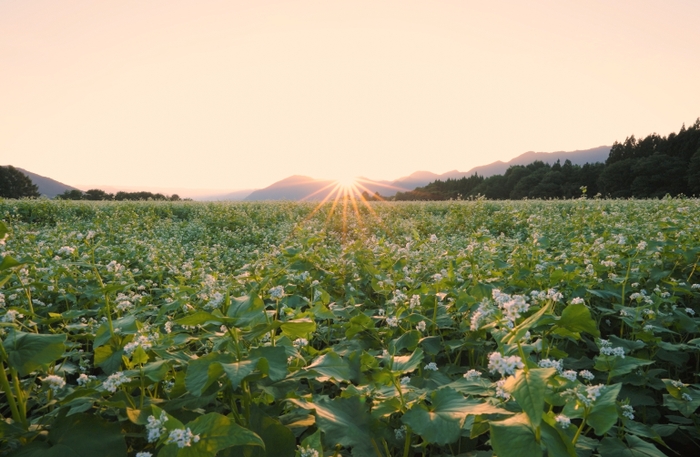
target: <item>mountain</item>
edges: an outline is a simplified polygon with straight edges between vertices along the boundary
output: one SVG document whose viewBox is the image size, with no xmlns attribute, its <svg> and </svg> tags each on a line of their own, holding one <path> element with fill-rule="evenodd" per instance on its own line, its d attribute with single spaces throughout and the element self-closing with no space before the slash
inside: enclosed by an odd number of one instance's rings
<svg viewBox="0 0 700 457">
<path fill-rule="evenodd" d="M 452 170 L 442 174 L 438 174 L 427 171 L 419 171 L 392 181 L 378 181 L 365 178 L 358 178 L 357 187 L 359 192 L 365 191 L 372 195 L 376 192 L 385 197 L 393 196 L 398 192 L 406 192 L 426 185 L 437 180 L 457 179 L 477 173 L 481 176 L 486 177 L 504 173 L 512 165 L 526 165 L 538 160 L 546 163 L 553 164 L 558 160 L 562 162 L 568 159 L 575 165 L 582 165 L 586 163 L 605 162 L 610 152 L 610 147 L 605 146 L 595 148 L 568 152 L 563 151 L 548 153 L 530 151 L 522 154 L 506 162 L 499 161 L 486 165 L 473 168 L 466 172 Z M 277 182 L 263 189 L 254 191 L 244 199 L 248 201 L 267 200 L 301 200 L 322 201 L 336 188 L 333 180 L 319 180 L 305 176 L 295 175 Z"/>
<path fill-rule="evenodd" d="M 77 188 L 67 185 L 53 179 L 30 172 L 21 168 L 15 167 L 18 170 L 27 175 L 38 188 L 40 194 L 47 197 L 52 198 L 67 191 L 74 190 L 78 190 Z"/>
</svg>

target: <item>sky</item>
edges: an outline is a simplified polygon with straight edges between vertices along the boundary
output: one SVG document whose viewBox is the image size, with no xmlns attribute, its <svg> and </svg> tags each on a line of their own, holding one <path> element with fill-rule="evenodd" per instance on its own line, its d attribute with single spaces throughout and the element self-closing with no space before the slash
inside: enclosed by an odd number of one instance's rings
<svg viewBox="0 0 700 457">
<path fill-rule="evenodd" d="M 624 140 L 628 135 L 668 134 L 700 118 L 700 26 L 700 2 L 695 0 L 483 1 L 457 0 L 190 1 L 170 0 L 0 0 L 0 165 L 14 165 L 77 187 L 114 187 L 152 189 L 211 189 L 232 190 L 261 188 L 294 174 L 326 179 L 354 176 L 391 180 L 422 170 L 440 173 L 508 160 L 527 151 L 548 152 L 587 149 Z"/>
</svg>

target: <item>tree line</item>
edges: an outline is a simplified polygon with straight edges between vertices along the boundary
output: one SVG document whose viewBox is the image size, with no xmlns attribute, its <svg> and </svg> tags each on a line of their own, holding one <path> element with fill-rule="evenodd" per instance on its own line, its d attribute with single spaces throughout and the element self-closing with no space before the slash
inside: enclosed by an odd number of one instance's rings
<svg viewBox="0 0 700 457">
<path fill-rule="evenodd" d="M 159 193 L 153 193 L 144 191 L 130 192 L 120 191 L 114 194 L 106 192 L 100 189 L 91 189 L 84 192 L 76 189 L 68 190 L 61 194 L 56 196 L 55 199 L 70 200 L 112 201 L 138 201 L 145 200 L 168 201 L 179 201 L 183 200 L 176 194 L 169 196 Z"/>
<path fill-rule="evenodd" d="M 567 159 L 562 165 L 558 160 L 553 166 L 539 160 L 527 165 L 516 165 L 509 167 L 503 175 L 496 175 L 486 178 L 477 174 L 459 179 L 438 180 L 408 192 L 397 193 L 391 200 L 446 200 L 480 196 L 494 200 L 534 198 L 547 199 L 551 198 L 566 199 L 579 197 L 583 193 L 613 198 L 659 198 L 668 195 L 700 196 L 700 117 L 688 129 L 684 125 L 679 132 L 663 137 L 655 133 L 638 140 L 632 135 L 621 143 L 615 142 L 605 163 L 574 165 Z"/>
</svg>

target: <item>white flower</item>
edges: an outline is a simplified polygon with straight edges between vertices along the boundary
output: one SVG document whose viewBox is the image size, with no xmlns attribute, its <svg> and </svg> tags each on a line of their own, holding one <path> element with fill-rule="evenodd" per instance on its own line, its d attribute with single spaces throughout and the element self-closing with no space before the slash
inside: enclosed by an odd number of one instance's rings
<svg viewBox="0 0 700 457">
<path fill-rule="evenodd" d="M 412 295 L 412 296 L 409 303 L 410 309 L 413 309 L 419 306 L 420 304 L 420 296 L 418 295 Z"/>
<path fill-rule="evenodd" d="M 591 403 L 595 401 L 601 394 L 601 390 L 605 387 L 602 383 L 597 385 L 591 386 L 586 387 L 587 398 L 589 399 Z"/>
<path fill-rule="evenodd" d="M 75 250 L 76 249 L 68 246 L 62 246 L 57 252 L 57 254 L 62 255 L 72 255 L 74 252 Z"/>
<path fill-rule="evenodd" d="M 300 457 L 319 457 L 319 455 L 318 451 L 309 446 L 310 447 L 302 447 L 298 445 L 297 448 L 300 454 Z"/>
<path fill-rule="evenodd" d="M 394 317 L 388 317 L 386 320 L 388 326 L 391 327 L 397 327 L 398 325 L 398 318 Z"/>
<path fill-rule="evenodd" d="M 483 374 L 479 371 L 474 369 L 471 369 L 463 375 L 464 378 L 468 380 L 473 380 L 479 378 Z"/>
<path fill-rule="evenodd" d="M 117 388 L 123 384 L 131 381 L 132 380 L 121 372 L 116 372 L 108 377 L 103 383 L 103 387 L 107 390 L 112 393 L 116 392 Z"/>
<path fill-rule="evenodd" d="M 434 243 L 438 241 L 438 239 L 436 235 L 435 234 L 431 234 L 430 237 L 430 242 L 433 242 Z"/>
<path fill-rule="evenodd" d="M 152 457 L 152 453 L 144 451 L 140 452 L 139 452 L 134 456 L 137 457 Z"/>
<path fill-rule="evenodd" d="M 647 245 L 648 244 L 644 241 L 640 241 L 637 246 L 637 250 L 642 251 L 646 249 Z"/>
<path fill-rule="evenodd" d="M 572 299 L 570 303 L 573 305 L 584 304 L 585 302 L 583 298 L 579 297 L 576 297 Z"/>
<path fill-rule="evenodd" d="M 11 310 L 7 310 L 5 315 L 0 318 L 0 321 L 7 323 L 12 322 L 19 318 L 19 319 L 24 318 L 24 315 L 15 310 L 9 309 Z"/>
<path fill-rule="evenodd" d="M 432 278 L 434 282 L 438 282 L 443 279 L 443 276 L 439 273 L 437 273 L 433 275 Z"/>
<path fill-rule="evenodd" d="M 618 357 L 625 358 L 625 353 L 624 348 L 620 347 L 617 347 L 613 348 L 609 346 L 604 346 L 600 348 L 600 353 L 604 355 L 616 356 Z"/>
<path fill-rule="evenodd" d="M 95 376 L 90 376 L 84 373 L 81 373 L 77 379 L 77 384 L 82 387 L 86 386 L 91 380 L 95 378 Z"/>
<path fill-rule="evenodd" d="M 166 442 L 167 444 L 174 443 L 180 448 L 189 447 L 192 442 L 197 443 L 200 439 L 199 435 L 194 435 L 189 428 L 183 429 L 175 429 L 170 432 L 168 439 Z"/>
<path fill-rule="evenodd" d="M 147 419 L 146 429 L 148 430 L 147 436 L 148 442 L 151 443 L 158 441 L 161 435 L 167 431 L 164 425 L 168 420 L 167 414 L 162 410 L 158 420 L 153 415 L 149 415 Z"/>
<path fill-rule="evenodd" d="M 420 321 L 416 326 L 416 330 L 420 331 L 421 332 L 425 331 L 426 327 L 426 325 L 425 321 Z"/>
<path fill-rule="evenodd" d="M 693 400 L 693 398 L 687 393 L 682 393 L 681 397 L 682 399 L 683 400 L 689 402 Z"/>
<path fill-rule="evenodd" d="M 284 295 L 284 287 L 280 285 L 279 285 L 275 287 L 274 287 L 269 290 L 269 293 L 272 299 L 281 299 Z"/>
<path fill-rule="evenodd" d="M 621 406 L 622 412 L 622 416 L 626 417 L 628 419 L 633 420 L 635 416 L 634 415 L 634 410 L 632 406 L 628 405 L 623 405 Z"/>
<path fill-rule="evenodd" d="M 424 369 L 427 370 L 434 371 L 438 371 L 438 368 L 435 362 L 431 362 L 426 365 L 425 365 Z"/>
<path fill-rule="evenodd" d="M 496 396 L 504 400 L 509 400 L 511 396 L 508 392 L 503 389 L 503 387 L 506 381 L 506 377 L 496 382 Z"/>
<path fill-rule="evenodd" d="M 403 425 L 399 428 L 394 430 L 395 434 L 395 438 L 398 439 L 396 440 L 404 438 L 406 433 L 406 427 L 407 426 Z"/>
<path fill-rule="evenodd" d="M 685 308 L 685 311 L 688 315 L 693 316 L 696 314 L 694 310 L 691 308 Z"/>
<path fill-rule="evenodd" d="M 151 339 L 147 336 L 143 335 L 138 335 L 136 338 L 126 345 L 124 347 L 124 351 L 127 356 L 130 356 L 139 346 L 146 350 L 150 349 L 152 347 L 152 343 Z"/>
<path fill-rule="evenodd" d="M 293 343 L 294 347 L 299 348 L 304 347 L 308 345 L 308 340 L 304 338 L 297 338 L 297 339 L 293 341 Z"/>
<path fill-rule="evenodd" d="M 571 424 L 571 422 L 570 418 L 562 414 L 560 414 L 555 417 L 555 421 L 556 421 L 558 427 L 564 429 L 568 428 Z"/>
<path fill-rule="evenodd" d="M 405 376 L 400 379 L 400 384 L 402 385 L 406 385 L 410 382 L 410 378 L 409 376 Z"/>
<path fill-rule="evenodd" d="M 569 380 L 570 381 L 576 381 L 577 375 L 577 374 L 575 370 L 566 370 L 562 372 L 561 371 L 561 376 Z"/>
<path fill-rule="evenodd" d="M 63 388 L 66 384 L 65 380 L 61 377 L 56 375 L 49 375 L 42 379 L 41 378 L 42 382 L 47 384 L 50 389 L 55 393 L 59 390 Z"/>
<path fill-rule="evenodd" d="M 548 359 L 543 359 L 538 362 L 538 366 L 542 368 L 556 368 L 558 372 L 562 373 L 563 367 L 563 363 L 560 359 L 559 361 Z"/>
<path fill-rule="evenodd" d="M 514 374 L 516 369 L 519 369 L 525 367 L 520 357 L 515 355 L 506 357 L 502 356 L 499 352 L 494 352 L 489 355 L 488 369 L 492 372 L 490 373 L 499 372 L 502 376 Z"/>
<path fill-rule="evenodd" d="M 592 372 L 591 372 L 588 370 L 582 370 L 579 372 L 579 376 L 585 380 L 590 381 L 594 379 L 595 377 Z"/>
</svg>

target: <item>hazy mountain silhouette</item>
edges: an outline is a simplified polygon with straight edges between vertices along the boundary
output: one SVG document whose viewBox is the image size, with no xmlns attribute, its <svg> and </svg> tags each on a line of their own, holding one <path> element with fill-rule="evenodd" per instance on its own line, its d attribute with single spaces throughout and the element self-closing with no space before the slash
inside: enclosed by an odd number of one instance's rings
<svg viewBox="0 0 700 457">
<path fill-rule="evenodd" d="M 15 167 L 18 170 L 27 175 L 38 188 L 40 194 L 47 197 L 52 198 L 67 191 L 73 190 L 77 190 L 77 188 L 67 185 L 53 179 L 30 172 L 21 168 Z"/>
<path fill-rule="evenodd" d="M 582 165 L 586 163 L 605 162 L 610 152 L 610 146 L 603 146 L 591 149 L 568 152 L 563 151 L 548 153 L 530 151 L 522 154 L 507 162 L 498 161 L 490 164 L 473 168 L 465 172 L 454 170 L 441 174 L 425 171 L 419 171 L 393 181 L 378 181 L 365 178 L 358 178 L 358 192 L 366 191 L 371 195 L 376 192 L 385 197 L 393 196 L 398 192 L 403 192 L 422 187 L 437 180 L 457 179 L 477 173 L 481 176 L 486 177 L 504 173 L 511 165 L 526 165 L 538 160 L 546 163 L 553 164 L 559 159 L 562 163 L 568 159 L 575 165 Z M 277 182 L 265 188 L 253 192 L 244 199 L 248 201 L 265 200 L 301 200 L 322 201 L 336 188 L 333 180 L 319 180 L 305 176 L 295 175 Z"/>
</svg>

